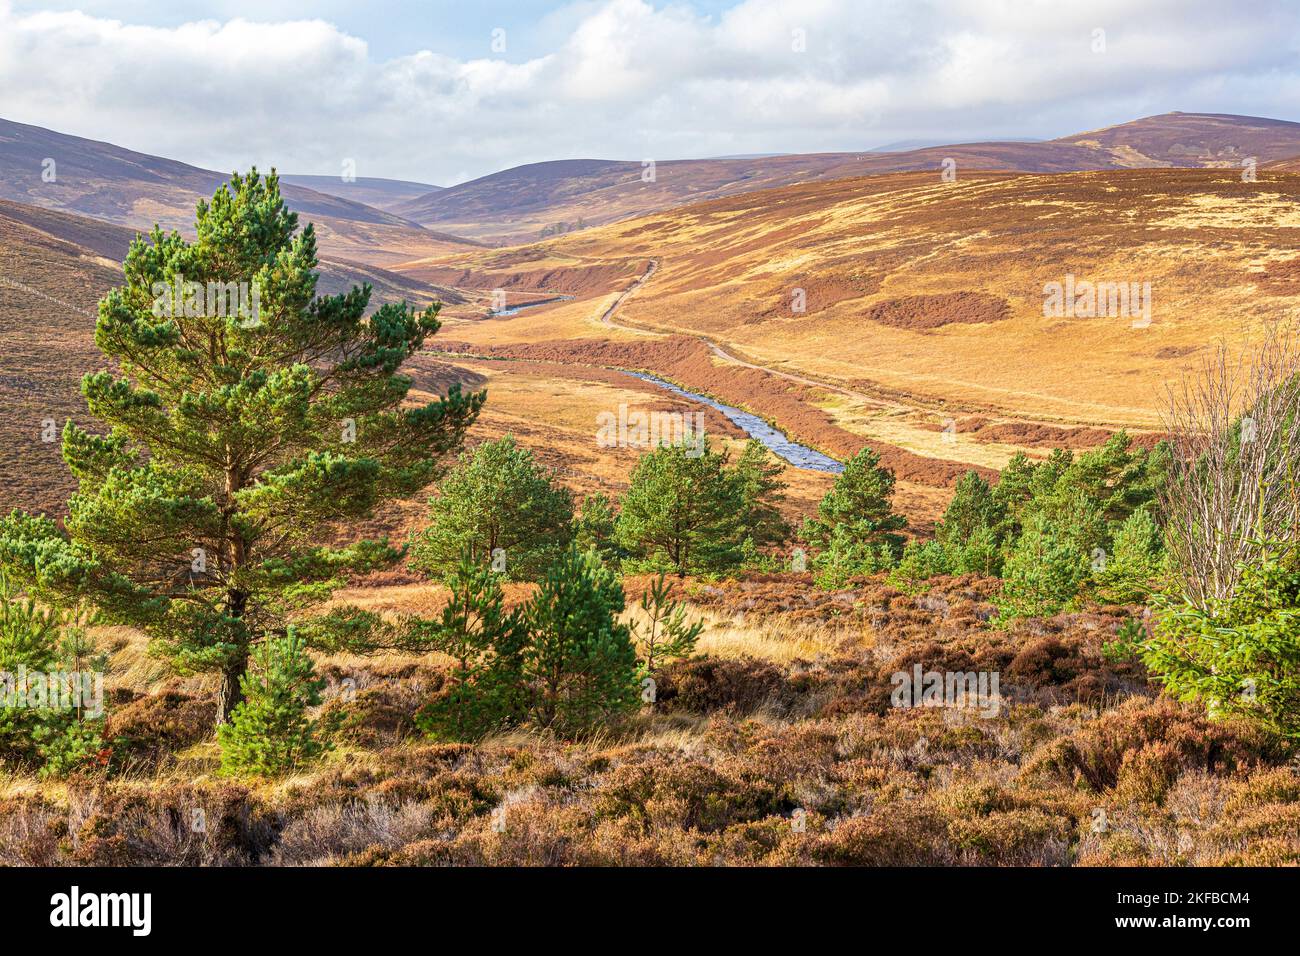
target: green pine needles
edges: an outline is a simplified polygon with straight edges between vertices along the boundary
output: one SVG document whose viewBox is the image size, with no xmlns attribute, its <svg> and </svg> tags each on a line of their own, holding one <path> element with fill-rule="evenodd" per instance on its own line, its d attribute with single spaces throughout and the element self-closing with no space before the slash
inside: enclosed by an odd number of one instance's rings
<svg viewBox="0 0 1300 956">
<path fill-rule="evenodd" d="M 331 544 L 383 501 L 415 493 L 437 476 L 440 460 L 457 449 L 486 397 L 451 388 L 445 398 L 416 407 L 405 404 L 412 382 L 399 368 L 439 327 L 436 304 L 422 312 L 390 303 L 370 312 L 370 287 L 319 298 L 315 232 L 284 206 L 277 176 L 234 176 L 197 209 L 195 241 L 157 229 L 132 244 L 124 265 L 125 283 L 100 301 L 95 342 L 117 369 L 87 375 L 81 385 L 90 413 L 109 428 L 94 435 L 68 422 L 63 435 L 62 455 L 78 483 L 64 527 L 45 517 L 15 512 L 0 523 L 0 561 L 40 598 L 67 605 L 84 597 L 99 607 L 105 623 L 134 626 L 151 636 L 151 649 L 182 673 L 210 672 L 220 676 L 218 723 L 228 719 L 238 704 L 249 657 L 260 644 L 286 638 L 288 621 L 328 598 L 348 573 L 388 566 L 401 555 L 384 540 Z"/>
<path fill-rule="evenodd" d="M 241 677 L 242 701 L 234 708 L 230 721 L 218 728 L 223 772 L 231 775 L 248 774 L 275 776 L 289 772 L 319 756 L 329 745 L 319 740 L 316 722 L 307 718 L 307 709 L 320 704 L 323 680 L 318 679 L 300 638 L 291 629 L 286 636 L 272 638 L 259 644 L 254 652 L 252 668 Z"/>
<path fill-rule="evenodd" d="M 430 646 L 454 659 L 445 687 L 420 712 L 416 721 L 427 734 L 444 740 L 475 740 L 493 732 L 527 724 L 566 737 L 584 736 L 638 709 L 642 675 L 630 629 L 618 620 L 625 607 L 624 593 L 615 573 L 605 567 L 594 552 L 581 553 L 571 547 L 547 572 L 529 602 L 506 612 L 498 573 L 465 557 L 449 580 L 451 596 L 440 620 L 426 623 Z"/>
</svg>

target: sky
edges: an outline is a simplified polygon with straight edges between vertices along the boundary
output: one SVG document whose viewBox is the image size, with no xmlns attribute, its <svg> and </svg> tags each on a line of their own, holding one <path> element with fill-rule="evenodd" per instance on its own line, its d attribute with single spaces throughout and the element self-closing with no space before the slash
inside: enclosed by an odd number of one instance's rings
<svg viewBox="0 0 1300 956">
<path fill-rule="evenodd" d="M 901 141 L 946 143 L 1001 138 L 1051 138 L 1167 111 L 1239 113 L 1300 121 L 1300 0 L 1058 0 L 773 0 L 653 2 L 649 0 L 356 2 L 136 0 L 129 2 L 0 0 L 0 116 L 224 171 L 273 166 L 286 173 L 341 175 L 349 161 L 357 174 L 450 185 L 520 164 L 568 158 L 669 159 L 784 152 L 858 151 Z"/>
</svg>

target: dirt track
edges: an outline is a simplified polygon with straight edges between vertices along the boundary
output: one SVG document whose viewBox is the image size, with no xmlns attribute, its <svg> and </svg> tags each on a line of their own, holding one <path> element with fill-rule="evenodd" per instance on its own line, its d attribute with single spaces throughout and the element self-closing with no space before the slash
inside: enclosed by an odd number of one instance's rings
<svg viewBox="0 0 1300 956">
<path fill-rule="evenodd" d="M 798 384 L 822 389 L 844 395 L 881 408 L 906 408 L 900 404 L 892 405 L 865 393 L 803 376 L 796 375 L 744 360 L 728 352 L 719 344 L 703 335 L 696 335 L 717 357 L 745 368 L 767 373 Z M 658 268 L 659 259 L 651 259 L 646 271 L 624 290 L 602 314 L 600 320 L 607 327 L 642 335 L 650 335 L 662 337 L 677 333 L 670 333 L 626 325 L 613 321 L 613 316 L 626 300 L 648 281 Z"/>
</svg>

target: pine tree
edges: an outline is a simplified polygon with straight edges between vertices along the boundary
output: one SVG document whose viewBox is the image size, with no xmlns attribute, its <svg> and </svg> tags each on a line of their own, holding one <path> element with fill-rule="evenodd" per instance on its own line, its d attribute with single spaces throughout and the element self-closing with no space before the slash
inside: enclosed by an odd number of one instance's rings
<svg viewBox="0 0 1300 956">
<path fill-rule="evenodd" d="M 1164 554 L 1161 531 L 1148 509 L 1144 507 L 1133 512 L 1114 535 L 1112 549 L 1101 568 L 1094 574 L 1101 597 L 1115 603 L 1140 603 L 1148 598 L 1162 569 Z"/>
<path fill-rule="evenodd" d="M 616 576 L 602 565 L 593 553 L 582 554 L 572 548 L 547 574 L 525 612 L 530 642 L 524 652 L 524 673 L 532 698 L 531 718 L 537 724 L 567 736 L 581 735 L 638 707 L 640 672 L 629 629 L 618 620 L 625 607 L 625 596 Z"/>
<path fill-rule="evenodd" d="M 1292 541 L 1264 540 L 1261 558 L 1242 565 L 1236 588 L 1227 599 L 1212 599 L 1206 609 L 1184 596 L 1180 603 L 1166 598 L 1154 632 L 1139 645 L 1139 652 L 1150 673 L 1177 699 L 1204 703 L 1214 717 L 1243 717 L 1261 724 L 1294 744 L 1300 742 L 1300 553 Z"/>
<path fill-rule="evenodd" d="M 87 699 L 87 692 L 94 694 L 94 674 L 102 675 L 108 665 L 106 655 L 98 653 L 87 629 L 95 619 L 81 609 L 71 612 L 41 607 L 19 594 L 7 574 L 0 570 L 0 761 L 37 767 L 41 776 L 54 776 L 98 765 L 102 750 L 102 703 L 100 713 L 87 712 L 97 702 Z"/>
<path fill-rule="evenodd" d="M 638 604 L 646 620 L 631 624 L 631 630 L 648 672 L 654 674 L 662 664 L 670 660 L 688 657 L 693 653 L 700 635 L 704 629 L 703 621 L 687 621 L 685 606 L 680 602 L 672 599 L 665 575 L 661 573 L 651 582 Z"/>
<path fill-rule="evenodd" d="M 467 552 L 472 561 L 486 565 L 496 561 L 497 568 L 510 580 L 535 580 L 568 548 L 573 536 L 574 506 L 572 492 L 556 482 L 555 476 L 536 463 L 531 450 L 518 446 L 511 434 L 497 441 L 484 442 L 464 457 L 440 483 L 437 496 L 430 500 L 430 525 L 416 537 L 412 550 L 412 565 L 438 578 L 453 571 Z"/>
<path fill-rule="evenodd" d="M 923 582 L 940 575 L 954 573 L 954 564 L 950 550 L 939 540 L 922 541 L 918 539 L 907 543 L 897 564 L 891 571 L 887 580 L 901 590 L 914 593 L 924 589 Z"/>
<path fill-rule="evenodd" d="M 640 457 L 633 471 L 628 490 L 622 500 L 617 526 L 618 542 L 640 561 L 642 567 L 672 571 L 678 574 L 720 572 L 736 568 L 744 558 L 745 526 L 745 494 L 743 485 L 729 465 L 726 452 L 714 452 L 707 439 L 660 447 Z"/>
<path fill-rule="evenodd" d="M 814 583 L 818 588 L 829 590 L 846 587 L 854 577 L 865 576 L 888 570 L 894 566 L 898 557 L 896 545 L 891 542 L 872 543 L 858 536 L 850 525 L 840 524 L 835 526 L 823 547 L 813 558 L 811 563 Z"/>
<path fill-rule="evenodd" d="M 273 776 L 290 771 L 312 760 L 329 747 L 317 738 L 317 724 L 306 716 L 306 708 L 320 704 L 324 681 L 317 678 L 311 661 L 301 640 L 291 628 L 286 636 L 272 638 L 259 644 L 253 654 L 253 668 L 241 676 L 242 700 L 233 711 L 230 721 L 218 728 L 223 772 L 230 774 L 244 773 Z"/>
<path fill-rule="evenodd" d="M 904 538 L 897 533 L 906 526 L 906 518 L 893 512 L 892 502 L 895 480 L 893 472 L 879 465 L 879 454 L 865 447 L 848 462 L 830 490 L 819 503 L 817 517 L 806 519 L 800 533 L 804 541 L 819 551 L 812 561 L 817 585 L 826 588 L 841 587 L 853 576 L 872 573 L 893 566 L 901 551 Z"/>
<path fill-rule="evenodd" d="M 785 484 L 779 479 L 785 467 L 774 460 L 764 445 L 755 438 L 746 443 L 733 469 L 740 484 L 744 511 L 744 527 L 753 546 L 758 548 L 784 542 L 790 533 L 789 525 L 780 512 L 779 505 L 784 499 Z"/>
<path fill-rule="evenodd" d="M 1022 530 L 1021 513 L 1034 496 L 1031 484 L 1040 465 L 1030 460 L 1024 452 L 1017 451 L 1002 470 L 998 482 L 991 491 L 1000 520 L 995 530 L 998 542 L 1011 542 L 1018 538 Z"/>
<path fill-rule="evenodd" d="M 959 480 L 943 519 L 936 527 L 936 541 L 942 544 L 948 556 L 952 573 L 965 574 L 998 575 L 1002 568 L 1002 540 L 997 535 L 1008 527 L 1006 507 L 986 480 L 971 470 Z"/>
<path fill-rule="evenodd" d="M 893 472 L 879 465 L 879 455 L 869 448 L 864 448 L 847 463 L 843 472 L 837 476 L 832 488 L 819 502 L 818 516 L 805 522 L 802 534 L 804 540 L 816 547 L 826 547 L 835 527 L 843 525 L 854 538 L 866 544 L 885 544 L 893 548 L 901 548 L 903 538 L 895 533 L 906 526 L 906 519 L 892 511 L 892 503 L 895 481 Z"/>
<path fill-rule="evenodd" d="M 627 554 L 619 545 L 616 538 L 617 513 L 609 496 L 603 493 L 596 493 L 585 498 L 577 518 L 575 528 L 575 544 L 581 552 L 594 550 L 605 564 L 615 567 Z"/>
<path fill-rule="evenodd" d="M 1077 597 L 1080 585 L 1088 577 L 1088 556 L 1043 518 L 1033 515 L 1026 525 L 1011 554 L 1005 562 L 1003 591 L 996 601 L 1003 621 L 1022 616 L 1045 616 L 1058 612 Z"/>
<path fill-rule="evenodd" d="M 256 172 L 236 177 L 197 209 L 195 242 L 157 229 L 132 244 L 124 265 L 126 283 L 100 301 L 95 343 L 121 370 L 89 373 L 81 384 L 90 412 L 112 429 L 101 437 L 67 423 L 61 450 L 79 486 L 71 500 L 65 530 L 46 518 L 16 513 L 0 523 L 0 560 L 43 597 L 70 603 L 83 595 L 100 608 L 107 623 L 140 627 L 180 673 L 214 672 L 220 675 L 218 723 L 231 715 L 252 648 L 270 637 L 285 635 L 287 619 L 328 598 L 347 572 L 385 566 L 401 556 L 384 541 L 357 541 L 341 548 L 327 544 L 330 529 L 344 530 L 385 499 L 413 494 L 435 477 L 439 459 L 459 446 L 485 397 L 450 388 L 447 398 L 414 408 L 404 404 L 411 382 L 398 368 L 439 328 L 436 305 L 419 314 L 404 305 L 384 305 L 367 318 L 370 287 L 317 299 L 316 242 L 311 225 L 297 232 L 297 216 L 285 208 L 275 174 L 263 179 Z M 252 290 L 229 307 L 226 291 Z"/>
<path fill-rule="evenodd" d="M 1003 572 L 1004 554 L 993 527 L 979 526 L 972 533 L 960 549 L 950 550 L 953 566 L 953 573 L 960 574 L 974 573 L 984 576 L 1000 576 Z"/>
<path fill-rule="evenodd" d="M 1005 514 L 988 482 L 976 472 L 970 470 L 958 481 L 951 500 L 942 520 L 936 528 L 936 539 L 952 550 L 962 549 L 981 528 L 993 529 L 999 526 Z"/>
<path fill-rule="evenodd" d="M 500 575 L 466 555 L 447 583 L 451 593 L 439 621 L 427 622 L 428 648 L 442 652 L 454 660 L 446 691 L 423 708 L 416 720 L 422 730 L 437 738 L 456 740 L 473 740 L 517 723 L 525 716 L 527 701 L 523 675 L 523 654 L 528 635 L 521 615 L 505 610 Z"/>
</svg>

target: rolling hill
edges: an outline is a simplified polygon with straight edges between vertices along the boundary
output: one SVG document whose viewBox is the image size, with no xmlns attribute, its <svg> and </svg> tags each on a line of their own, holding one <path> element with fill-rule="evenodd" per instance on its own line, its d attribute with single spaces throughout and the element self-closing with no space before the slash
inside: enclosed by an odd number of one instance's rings
<svg viewBox="0 0 1300 956">
<path fill-rule="evenodd" d="M 578 300 L 524 311 L 509 320 L 459 323 L 446 332 L 476 352 L 532 360 L 648 369 L 771 418 L 805 441 L 836 454 L 850 453 L 864 441 L 935 461 L 929 470 L 912 459 L 891 462 L 902 477 L 942 484 L 953 478 L 949 463 L 999 469 L 1014 451 L 1096 441 L 1115 429 L 1159 431 L 1162 386 L 1199 360 L 1220 337 L 1235 341 L 1300 307 L 1300 177 L 1261 169 L 1257 182 L 1244 183 L 1236 169 L 1137 168 L 1054 174 L 970 171 L 947 183 L 932 171 L 812 182 L 734 195 L 519 247 L 406 266 L 421 278 L 445 280 L 453 266 L 499 287 L 544 292 L 547 277 Z M 1132 312 L 1045 314 L 1050 285 L 1078 282 L 1137 285 Z M 610 322 L 602 321 L 616 293 L 646 275 Z M 618 326 L 656 333 L 632 336 Z"/>
<path fill-rule="evenodd" d="M 1118 165 L 1133 166 L 1214 167 L 1240 167 L 1246 158 L 1255 157 L 1260 164 L 1296 155 L 1300 139 L 1300 123 L 1274 119 L 1228 114 L 1210 114 L 1174 112 L 1137 120 L 1056 140 L 1109 152 Z"/>
<path fill-rule="evenodd" d="M 34 126 L 0 120 L 0 198 L 100 219 L 146 232 L 155 222 L 167 229 L 190 230 L 196 202 L 210 196 L 229 175 Z M 316 224 L 324 254 L 380 266 L 416 257 L 473 245 L 460 238 L 432 231 L 391 213 L 355 201 L 285 181 L 282 191 L 291 208 Z"/>
<path fill-rule="evenodd" d="M 1213 114 L 1171 113 L 1050 141 L 1018 141 L 957 144 L 899 151 L 766 156 L 657 162 L 653 181 L 644 181 L 642 162 L 578 159 L 532 164 L 503 171 L 392 206 L 393 211 L 424 225 L 499 244 L 530 242 L 582 226 L 598 225 L 682 205 L 794 183 L 896 172 L 937 170 L 950 158 L 959 170 L 991 169 L 1051 173 L 1150 166 L 1201 167 L 1239 166 L 1242 159 L 1253 155 L 1262 163 L 1300 154 L 1300 124 L 1280 120 Z"/>
<path fill-rule="evenodd" d="M 533 164 L 512 169 L 440 191 L 394 207 L 395 211 L 424 225 L 499 244 L 513 244 L 687 204 L 804 181 L 844 178 L 905 170 L 937 169 L 949 157 L 963 168 L 1005 168 L 1044 172 L 1090 168 L 1093 161 L 1111 165 L 1097 150 L 1066 144 L 989 143 L 929 148 L 898 153 L 844 153 L 656 162 L 653 181 L 644 181 L 642 162 L 571 160 Z"/>
<path fill-rule="evenodd" d="M 442 298 L 452 323 L 442 338 L 507 357 L 524 357 L 571 369 L 603 365 L 652 369 L 788 424 L 802 439 L 838 455 L 870 441 L 913 457 L 899 463 L 900 477 L 946 487 L 959 467 L 999 468 L 1015 450 L 1094 441 L 1112 428 L 1157 429 L 1158 389 L 1220 336 L 1236 334 L 1299 305 L 1300 179 L 1284 170 L 1300 152 L 1299 124 L 1201 114 L 1169 114 L 1057 141 L 966 144 L 884 153 L 765 156 L 658 163 L 653 182 L 641 182 L 641 164 L 580 161 L 534 164 L 424 196 L 416 202 L 498 242 L 515 230 L 531 241 L 508 248 L 448 242 L 393 213 L 290 184 L 322 231 L 322 292 L 365 280 L 377 286 L 376 300 Z M 155 209 L 175 217 L 215 173 L 78 140 L 60 161 L 58 184 L 3 179 L 0 191 L 34 193 L 45 203 L 1 203 L 8 285 L 0 286 L 2 335 L 17 342 L 2 371 L 11 402 L 50 389 L 75 400 L 75 376 L 40 378 L 42 344 L 52 337 L 73 344 L 49 360 L 82 370 L 98 357 L 89 347 L 89 314 L 132 236 L 132 221 Z M 1043 317 L 1045 284 L 1069 280 L 1151 284 L 1152 322 L 1136 329 L 1128 317 Z M 568 297 L 482 323 L 483 303 L 458 291 L 497 289 L 534 301 Z M 25 126 L 27 159 L 67 138 Z M 1234 167 L 1248 154 L 1262 161 L 1258 182 L 1244 183 Z M 580 221 L 584 228 L 538 238 L 536 228 Z M 0 144 L 1 170 L 16 156 L 12 138 Z M 646 276 L 608 322 L 612 301 Z M 955 183 L 938 175 L 944 158 L 956 162 Z M 951 418 L 960 441 L 940 431 Z"/>
<path fill-rule="evenodd" d="M 306 188 L 316 192 L 363 204 L 378 210 L 389 211 L 396 205 L 439 191 L 442 187 L 425 183 L 369 177 L 358 177 L 351 181 L 345 181 L 339 176 L 309 175 L 293 175 L 281 174 L 281 182 Z"/>
</svg>

